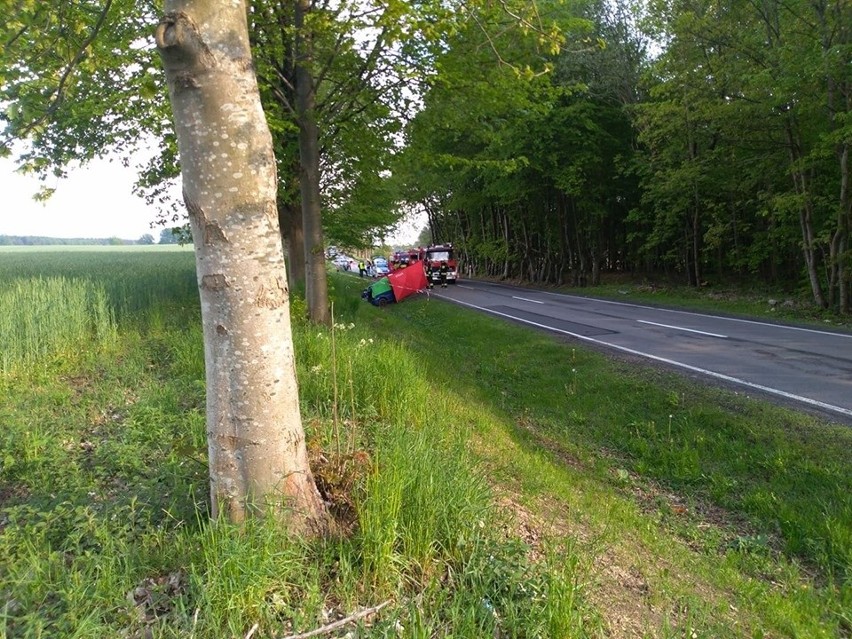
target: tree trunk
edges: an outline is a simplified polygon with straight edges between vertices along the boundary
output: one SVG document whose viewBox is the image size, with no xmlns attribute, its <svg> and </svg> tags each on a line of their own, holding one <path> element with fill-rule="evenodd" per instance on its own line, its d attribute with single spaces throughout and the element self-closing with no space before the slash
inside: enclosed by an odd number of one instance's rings
<svg viewBox="0 0 852 639">
<path fill-rule="evenodd" d="M 321 530 L 325 521 L 324 509 L 309 468 L 299 408 L 285 269 L 276 208 L 276 171 L 271 138 L 262 110 L 248 42 L 245 5 L 241 2 L 222 3 L 217 0 L 168 0 L 155 36 L 166 73 L 175 123 L 182 172 L 183 192 L 192 228 L 201 301 L 207 386 L 207 423 L 213 517 L 224 515 L 236 523 L 255 513 L 275 512 L 294 533 L 309 533 Z"/>
<path fill-rule="evenodd" d="M 278 204 L 278 217 L 283 241 L 286 248 L 288 280 L 290 291 L 304 285 L 306 272 L 305 255 L 305 249 L 301 207 L 294 203 L 282 203 L 279 199 Z"/>
<path fill-rule="evenodd" d="M 299 129 L 300 181 L 306 264 L 306 299 L 310 318 L 316 323 L 330 324 L 330 315 L 323 234 L 321 217 L 319 135 L 317 122 L 315 89 L 311 67 L 313 57 L 312 38 L 305 25 L 305 17 L 310 9 L 310 0 L 297 0 L 295 22 L 297 38 L 296 57 L 296 110 Z"/>
<path fill-rule="evenodd" d="M 509 226 L 507 213 L 502 213 L 498 212 L 501 217 L 503 240 L 506 251 L 501 279 L 504 280 L 509 278 L 510 274 L 510 261 L 511 255 Z"/>
<path fill-rule="evenodd" d="M 841 314 L 850 314 L 850 302 L 849 249 L 850 217 L 852 217 L 852 197 L 850 191 L 849 144 L 844 144 L 839 154 L 841 179 L 837 228 L 832 243 L 832 257 L 837 269 L 838 289 L 838 309 Z"/>
<path fill-rule="evenodd" d="M 792 169 L 791 174 L 796 192 L 803 199 L 799 211 L 800 224 L 802 235 L 802 248 L 809 281 L 815 303 L 821 308 L 826 308 L 828 304 L 824 295 L 817 268 L 816 239 L 813 224 L 813 205 L 806 175 L 798 165 L 801 159 L 800 146 L 793 131 L 793 124 L 788 120 L 785 124 L 785 132 L 787 137 L 789 157 Z"/>
</svg>

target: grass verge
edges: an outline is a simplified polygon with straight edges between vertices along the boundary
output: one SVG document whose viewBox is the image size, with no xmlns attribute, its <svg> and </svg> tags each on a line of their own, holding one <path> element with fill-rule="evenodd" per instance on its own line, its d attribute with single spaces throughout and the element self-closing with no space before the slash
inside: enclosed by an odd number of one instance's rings
<svg viewBox="0 0 852 639">
<path fill-rule="evenodd" d="M 421 367 L 437 384 L 453 388 L 473 404 L 488 407 L 512 444 L 495 452 L 501 428 L 479 437 L 482 456 L 491 460 L 495 482 L 514 484 L 523 496 L 537 491 L 547 499 L 581 482 L 587 487 L 568 501 L 582 504 L 583 520 L 607 522 L 621 507 L 632 513 L 629 520 L 597 524 L 610 532 L 612 526 L 627 527 L 630 537 L 650 526 L 654 536 L 663 528 L 677 539 L 670 547 L 642 548 L 644 556 L 672 555 L 683 544 L 710 562 L 702 568 L 690 568 L 709 580 L 721 563 L 749 580 L 770 585 L 763 593 L 769 597 L 778 583 L 795 598 L 752 608 L 765 610 L 756 627 L 773 627 L 766 617 L 777 616 L 775 630 L 789 623 L 805 636 L 818 633 L 848 632 L 852 571 L 852 477 L 848 471 L 848 450 L 852 449 L 852 433 L 847 426 L 831 423 L 689 380 L 645 365 L 609 358 L 592 351 L 443 303 L 422 299 L 390 308 L 380 315 L 366 305 L 362 312 L 379 332 L 393 334 L 397 341 L 418 354 Z M 717 588 L 739 592 L 754 590 L 754 585 L 717 583 Z M 517 463 L 519 454 L 539 461 Z M 542 476 L 561 476 L 543 486 Z M 640 552 L 628 544 L 621 554 Z M 440 339 L 435 339 L 435 326 L 441 326 Z"/>
</svg>

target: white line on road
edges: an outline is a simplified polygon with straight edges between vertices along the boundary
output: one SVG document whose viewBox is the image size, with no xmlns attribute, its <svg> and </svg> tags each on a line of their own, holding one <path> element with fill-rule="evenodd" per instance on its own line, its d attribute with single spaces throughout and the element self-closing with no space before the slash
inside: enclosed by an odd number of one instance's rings
<svg viewBox="0 0 852 639">
<path fill-rule="evenodd" d="M 729 338 L 725 335 L 718 334 L 702 331 L 677 326 L 667 325 L 663 324 L 649 321 L 641 320 L 636 320 L 637 322 L 654 326 L 689 332 L 695 333 L 703 335 L 725 339 Z"/>
<path fill-rule="evenodd" d="M 579 299 L 598 302 L 605 304 L 638 308 L 652 310 L 667 313 L 673 313 L 712 318 L 723 321 L 757 325 L 786 330 L 805 332 L 843 338 L 852 339 L 852 333 L 846 333 L 774 323 L 712 314 L 650 306 L 634 303 L 622 302 L 593 297 L 587 297 L 547 291 L 541 291 L 542 294 L 557 297 Z"/>
<path fill-rule="evenodd" d="M 543 324 L 535 322 L 483 307 L 453 299 L 455 303 L 520 322 L 567 335 L 581 340 L 678 367 L 728 382 L 751 388 L 830 411 L 839 413 L 852 418 L 852 410 L 829 404 L 809 398 L 789 393 L 785 391 L 757 384 L 744 380 L 676 361 L 635 350 Z"/>
<path fill-rule="evenodd" d="M 540 304 L 544 304 L 544 302 L 536 300 L 525 298 L 524 297 L 512 296 L 513 299 L 516 299 L 533 303 Z"/>
</svg>

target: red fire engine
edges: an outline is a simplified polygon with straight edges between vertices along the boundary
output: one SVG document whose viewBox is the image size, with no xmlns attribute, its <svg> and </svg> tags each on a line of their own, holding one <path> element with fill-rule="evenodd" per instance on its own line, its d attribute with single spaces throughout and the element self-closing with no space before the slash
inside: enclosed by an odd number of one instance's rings
<svg viewBox="0 0 852 639">
<path fill-rule="evenodd" d="M 457 261 L 454 255 L 453 244 L 441 244 L 431 245 L 425 249 L 421 249 L 421 258 L 423 261 L 427 276 L 430 282 L 436 282 L 440 281 L 440 267 L 443 261 L 447 264 L 446 279 L 447 283 L 456 283 L 458 280 L 458 270 Z"/>
</svg>

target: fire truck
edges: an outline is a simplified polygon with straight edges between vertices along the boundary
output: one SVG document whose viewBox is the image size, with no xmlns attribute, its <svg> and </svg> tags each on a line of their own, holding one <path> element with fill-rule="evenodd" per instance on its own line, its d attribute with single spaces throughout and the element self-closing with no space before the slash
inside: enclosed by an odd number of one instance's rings
<svg viewBox="0 0 852 639">
<path fill-rule="evenodd" d="M 446 275 L 446 279 L 448 283 L 456 283 L 458 280 L 458 266 L 454 253 L 453 244 L 441 244 L 431 245 L 424 249 L 420 249 L 421 255 L 428 279 L 433 283 L 440 281 L 440 267 L 442 262 L 446 262 L 448 268 Z"/>
<path fill-rule="evenodd" d="M 396 251 L 391 255 L 389 261 L 393 270 L 400 268 L 404 268 L 417 261 L 422 261 L 424 249 L 420 248 L 405 249 L 407 250 Z"/>
</svg>

